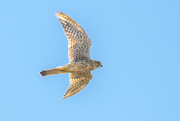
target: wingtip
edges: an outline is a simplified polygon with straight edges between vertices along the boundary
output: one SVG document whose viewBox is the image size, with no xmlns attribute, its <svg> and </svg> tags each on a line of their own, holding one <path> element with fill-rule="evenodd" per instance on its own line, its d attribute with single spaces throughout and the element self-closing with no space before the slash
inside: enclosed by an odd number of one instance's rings
<svg viewBox="0 0 180 121">
<path fill-rule="evenodd" d="M 55 14 L 59 19 L 60 14 L 61 13 L 57 11 Z"/>
<path fill-rule="evenodd" d="M 65 95 L 61 98 L 64 99 L 65 99 L 73 95 L 70 95 L 66 93 L 67 94 L 63 94 Z"/>
<path fill-rule="evenodd" d="M 62 12 L 57 11 L 55 14 L 58 18 L 64 13 Z"/>
<path fill-rule="evenodd" d="M 60 99 L 64 99 L 68 97 L 64 96 Z"/>
</svg>

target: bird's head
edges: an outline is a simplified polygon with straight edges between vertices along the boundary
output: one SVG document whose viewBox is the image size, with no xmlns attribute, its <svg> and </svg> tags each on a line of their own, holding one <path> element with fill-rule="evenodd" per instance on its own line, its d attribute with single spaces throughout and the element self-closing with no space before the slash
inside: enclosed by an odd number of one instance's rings
<svg viewBox="0 0 180 121">
<path fill-rule="evenodd" d="M 96 68 L 103 67 L 102 63 L 99 61 L 95 61 L 95 64 Z"/>
</svg>

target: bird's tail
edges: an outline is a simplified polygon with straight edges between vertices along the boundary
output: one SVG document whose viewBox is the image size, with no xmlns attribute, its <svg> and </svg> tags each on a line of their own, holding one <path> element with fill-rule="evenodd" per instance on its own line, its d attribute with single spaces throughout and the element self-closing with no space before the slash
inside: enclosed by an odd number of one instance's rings
<svg viewBox="0 0 180 121">
<path fill-rule="evenodd" d="M 65 71 L 68 69 L 62 66 L 59 67 L 53 69 L 45 70 L 44 70 L 40 72 L 40 75 L 43 76 L 47 76 L 57 74 L 61 74 L 68 73 L 68 71 Z"/>
</svg>

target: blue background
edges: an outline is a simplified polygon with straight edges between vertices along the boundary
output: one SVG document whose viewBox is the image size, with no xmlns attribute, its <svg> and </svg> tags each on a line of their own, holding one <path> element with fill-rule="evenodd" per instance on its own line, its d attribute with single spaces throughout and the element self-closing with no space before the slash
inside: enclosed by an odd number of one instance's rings
<svg viewBox="0 0 180 121">
<path fill-rule="evenodd" d="M 108 1 L 104 0 L 91 0 L 87 1 L 83 0 L 51 0 L 47 1 L 39 0 L 31 0 L 27 1 L 19 0 L 9 0 L 5 1 L 1 1 L 0 8 L 0 75 L 0 121 L 97 121 L 180 121 L 180 0 L 131 0 L 127 1 L 115 0 Z M 81 92 L 76 95 L 63 100 L 62 98 L 69 85 L 69 78 L 68 74 L 42 77 L 37 73 L 42 70 L 64 65 L 68 63 L 68 42 L 59 21 L 55 15 L 55 11 L 62 11 L 71 17 L 82 26 L 92 40 L 91 57 L 102 62 L 104 67 L 96 70 L 92 72 L 94 77 L 88 85 Z"/>
</svg>

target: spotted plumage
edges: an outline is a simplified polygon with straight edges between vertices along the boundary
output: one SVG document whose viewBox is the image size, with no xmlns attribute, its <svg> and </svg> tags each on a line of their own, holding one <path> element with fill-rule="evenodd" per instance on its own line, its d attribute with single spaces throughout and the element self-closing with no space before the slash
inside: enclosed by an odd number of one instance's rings
<svg viewBox="0 0 180 121">
<path fill-rule="evenodd" d="M 94 60 L 91 59 L 90 56 L 91 40 L 81 26 L 71 18 L 65 14 L 61 12 L 58 12 L 54 15 L 56 15 L 61 23 L 68 40 L 68 47 L 69 49 L 68 54 L 69 58 L 69 62 L 68 64 L 64 66 L 60 66 L 56 68 L 47 70 L 44 70 L 40 72 L 41 76 L 46 76 L 56 74 L 70 73 L 70 85 L 63 98 L 63 99 L 73 95 L 77 93 L 83 89 L 89 82 L 92 78 L 93 76 L 90 72 L 102 66 L 101 62 Z"/>
</svg>

